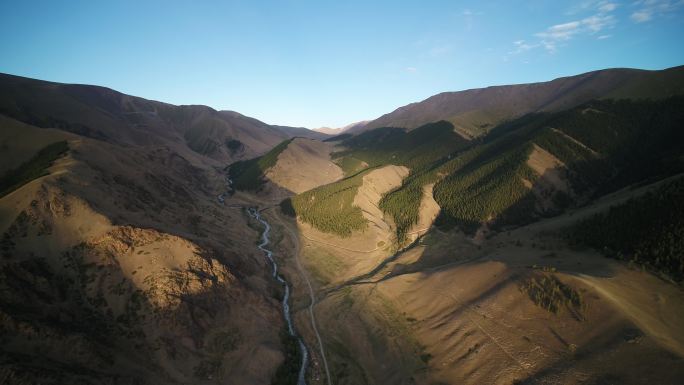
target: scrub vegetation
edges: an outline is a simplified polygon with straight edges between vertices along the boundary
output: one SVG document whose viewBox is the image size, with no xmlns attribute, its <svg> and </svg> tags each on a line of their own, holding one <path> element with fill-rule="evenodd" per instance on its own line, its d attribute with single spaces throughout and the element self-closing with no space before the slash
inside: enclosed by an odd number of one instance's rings
<svg viewBox="0 0 684 385">
<path fill-rule="evenodd" d="M 310 190 L 291 198 L 291 205 L 297 215 L 304 221 L 325 232 L 333 233 L 345 237 L 350 236 L 353 231 L 362 230 L 367 227 L 367 221 L 362 215 L 360 208 L 353 204 L 358 189 L 363 183 L 362 179 L 366 172 L 362 172 L 346 179 Z"/>
<path fill-rule="evenodd" d="M 611 208 L 606 212 L 595 215 L 578 223 L 567 232 L 569 240 L 576 245 L 586 245 L 600 250 L 607 256 L 625 261 L 651 270 L 680 283 L 684 280 L 684 176 L 675 180 L 667 182 L 658 188 L 623 204 Z"/>
<path fill-rule="evenodd" d="M 61 141 L 50 144 L 43 148 L 29 160 L 23 163 L 18 167 L 7 172 L 0 178 L 0 198 L 8 194 L 35 179 L 49 174 L 48 169 L 57 159 L 68 151 L 68 145 L 66 141 Z"/>
<path fill-rule="evenodd" d="M 247 190 L 256 191 L 260 189 L 265 182 L 264 179 L 265 172 L 276 164 L 279 154 L 286 149 L 289 144 L 295 138 L 291 138 L 282 142 L 264 155 L 260 157 L 248 160 L 236 162 L 229 166 L 229 175 L 233 182 L 233 188 L 240 190 Z"/>
</svg>

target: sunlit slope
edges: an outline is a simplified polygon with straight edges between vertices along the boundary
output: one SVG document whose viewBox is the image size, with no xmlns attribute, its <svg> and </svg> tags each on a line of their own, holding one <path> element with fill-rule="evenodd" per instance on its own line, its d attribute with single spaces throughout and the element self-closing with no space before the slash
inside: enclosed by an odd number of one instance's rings
<svg viewBox="0 0 684 385">
<path fill-rule="evenodd" d="M 400 238 L 418 219 L 418 209 L 424 186 L 435 183 L 434 196 L 442 211 L 441 222 L 454 224 L 472 234 L 483 224 L 497 227 L 521 225 L 544 216 L 556 215 L 566 209 L 584 203 L 598 196 L 641 181 L 662 178 L 684 170 L 682 159 L 684 101 L 681 96 L 659 101 L 593 101 L 566 111 L 529 115 L 498 127 L 481 140 L 469 142 L 455 140 L 451 143 L 438 135 L 417 135 L 427 128 L 434 130 L 435 125 L 425 126 L 407 133 L 397 129 L 376 129 L 344 141 L 347 150 L 336 155 L 366 162 L 370 165 L 399 164 L 408 166 L 412 171 L 400 188 L 387 194 L 379 206 L 394 219 Z M 447 128 L 449 123 L 437 123 Z"/>
<path fill-rule="evenodd" d="M 341 179 L 343 175 L 343 171 L 331 161 L 330 156 L 333 147 L 330 143 L 304 138 L 295 138 L 279 155 L 277 161 L 265 174 L 266 179 L 275 185 L 295 193 L 300 193 L 325 184 Z"/>
<path fill-rule="evenodd" d="M 407 167 L 413 176 L 419 170 L 427 170 L 436 162 L 448 158 L 450 153 L 467 147 L 469 142 L 453 131 L 453 126 L 445 121 L 425 126 L 408 133 L 400 129 L 386 128 L 366 132 L 343 141 L 340 150 L 332 154 L 334 161 L 342 165 L 349 176 L 341 181 L 317 188 L 294 197 L 292 201 L 296 214 L 303 220 L 321 230 L 347 236 L 353 231 L 365 229 L 366 222 L 360 214 L 360 209 L 353 204 L 354 197 L 364 175 L 376 168 L 391 165 Z M 416 194 L 419 205 L 422 194 L 422 189 Z M 347 210 L 348 214 L 338 215 L 341 210 Z M 381 205 L 382 211 L 388 211 Z"/>
</svg>

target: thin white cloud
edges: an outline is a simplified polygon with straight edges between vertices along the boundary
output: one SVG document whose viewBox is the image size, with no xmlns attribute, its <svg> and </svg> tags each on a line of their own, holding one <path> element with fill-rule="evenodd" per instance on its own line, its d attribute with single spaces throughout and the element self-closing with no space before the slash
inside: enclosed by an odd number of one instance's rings
<svg viewBox="0 0 684 385">
<path fill-rule="evenodd" d="M 684 0 L 679 0 L 675 1 L 671 0 L 638 0 L 633 3 L 632 6 L 639 8 L 633 12 L 630 17 L 635 23 L 642 23 L 650 21 L 656 17 L 668 15 L 678 11 L 684 4 Z"/>
<path fill-rule="evenodd" d="M 618 4 L 609 2 L 604 3 L 598 5 L 600 6 L 598 8 L 600 12 L 611 12 L 615 10 L 618 6 Z"/>
<path fill-rule="evenodd" d="M 614 16 L 607 14 L 599 13 L 583 19 L 552 26 L 541 32 L 534 35 L 541 39 L 540 43 L 547 51 L 552 53 L 556 51 L 561 44 L 570 40 L 577 35 L 593 35 L 605 29 L 613 27 L 616 22 Z"/>
<path fill-rule="evenodd" d="M 652 19 L 652 12 L 651 12 L 647 10 L 640 10 L 642 11 L 637 11 L 633 13 L 630 17 L 633 21 L 637 23 L 641 23 L 649 21 Z"/>
<path fill-rule="evenodd" d="M 532 44 L 528 43 L 524 40 L 513 41 L 515 48 L 513 51 L 509 52 L 509 54 L 519 54 L 530 50 L 535 48 L 539 46 L 539 44 Z"/>
<path fill-rule="evenodd" d="M 574 35 L 579 32 L 579 28 L 581 24 L 579 21 L 574 21 L 566 23 L 554 25 L 546 29 L 546 31 L 535 34 L 535 36 L 539 37 L 543 39 L 556 40 L 562 41 L 564 40 L 568 40 Z"/>
<path fill-rule="evenodd" d="M 412 66 L 405 68 L 406 72 L 413 73 L 415 73 L 419 70 L 415 67 L 410 67 Z"/>
<path fill-rule="evenodd" d="M 462 17 L 463 16 L 476 16 L 481 15 L 484 13 L 480 11 L 475 11 L 468 9 L 466 9 L 461 12 Z"/>
<path fill-rule="evenodd" d="M 582 24 L 592 33 L 598 32 L 605 28 L 609 27 L 615 24 L 616 21 L 612 15 L 597 14 L 586 18 L 582 20 Z"/>
<path fill-rule="evenodd" d="M 597 37 L 598 40 L 602 40 L 607 39 L 613 36 L 611 35 L 601 35 Z"/>
<path fill-rule="evenodd" d="M 542 46 L 550 53 L 555 53 L 557 49 L 557 43 L 553 41 L 543 40 L 541 43 Z"/>
<path fill-rule="evenodd" d="M 613 27 L 617 23 L 617 19 L 613 16 L 612 12 L 618 8 L 618 4 L 613 2 L 605 1 L 589 1 L 580 4 L 578 9 L 595 9 L 594 14 L 585 18 L 554 25 L 541 32 L 533 35 L 540 40 L 537 42 L 529 43 L 522 40 L 514 42 L 515 49 L 509 54 L 519 54 L 537 47 L 543 47 L 547 52 L 552 53 L 556 52 L 561 46 L 577 36 L 584 35 L 594 35 L 600 32 Z"/>
<path fill-rule="evenodd" d="M 600 12 L 611 12 L 618 8 L 619 4 L 615 1 L 603 0 L 586 0 L 576 4 L 572 5 L 569 9 L 565 11 L 565 15 L 569 16 L 574 15 L 592 10 L 596 10 Z"/>
</svg>

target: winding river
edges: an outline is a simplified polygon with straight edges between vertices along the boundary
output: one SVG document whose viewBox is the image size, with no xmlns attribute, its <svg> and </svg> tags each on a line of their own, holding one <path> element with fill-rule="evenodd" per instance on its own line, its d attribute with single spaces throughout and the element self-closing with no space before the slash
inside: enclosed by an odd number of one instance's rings
<svg viewBox="0 0 684 385">
<path fill-rule="evenodd" d="M 265 247 L 270 243 L 269 239 L 269 235 L 271 227 L 269 223 L 261 217 L 258 210 L 254 208 L 248 208 L 248 213 L 265 227 L 261 237 L 261 242 L 257 247 L 264 252 L 272 267 L 272 277 L 285 287 L 285 293 L 282 302 L 283 313 L 287 326 L 289 335 L 296 338 L 298 342 L 302 358 L 301 365 L 298 376 L 298 385 L 306 385 L 305 375 L 308 364 L 308 352 L 302 338 L 296 332 L 293 325 L 289 304 L 290 290 L 290 286 L 283 276 L 278 274 L 278 265 L 273 256 L 273 252 Z"/>
</svg>

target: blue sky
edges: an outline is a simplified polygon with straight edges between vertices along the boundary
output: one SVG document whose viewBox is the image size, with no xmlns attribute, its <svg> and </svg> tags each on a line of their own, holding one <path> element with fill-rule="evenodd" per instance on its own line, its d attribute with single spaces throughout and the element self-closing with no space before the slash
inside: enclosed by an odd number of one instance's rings
<svg viewBox="0 0 684 385">
<path fill-rule="evenodd" d="M 95 84 L 110 87 L 126 93 L 176 104 L 205 104 L 218 109 L 231 109 L 273 124 L 313 127 L 328 126 L 337 127 L 359 120 L 375 118 L 398 107 L 443 92 L 494 85 L 541 81 L 607 67 L 627 67 L 658 69 L 684 64 L 684 0 L 596 1 L 342 1 L 129 1 L 37 2 L 0 0 L 0 72 L 62 82 Z"/>
</svg>

